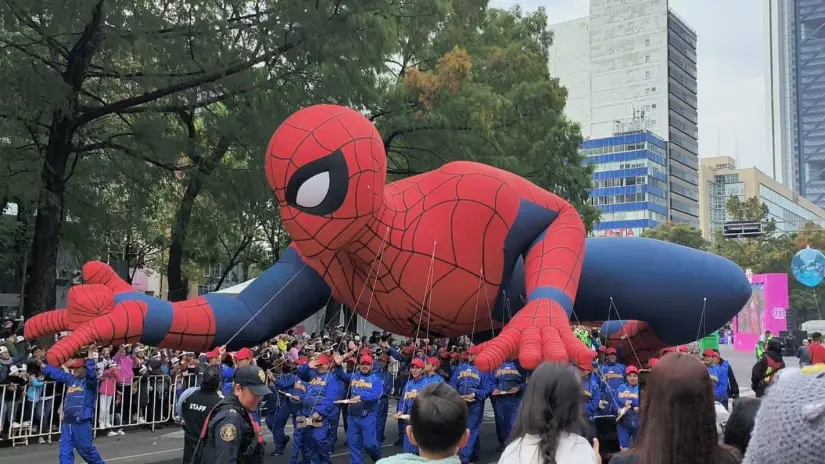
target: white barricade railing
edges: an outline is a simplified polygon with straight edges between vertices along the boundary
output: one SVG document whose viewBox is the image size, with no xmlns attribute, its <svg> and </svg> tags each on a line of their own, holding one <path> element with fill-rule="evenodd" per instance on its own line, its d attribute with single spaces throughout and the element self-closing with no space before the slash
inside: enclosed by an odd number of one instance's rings
<svg viewBox="0 0 825 464">
<path fill-rule="evenodd" d="M 154 430 L 156 425 L 180 420 L 175 413 L 175 405 L 181 393 L 188 388 L 196 385 L 197 374 L 182 374 L 173 378 L 166 375 L 154 375 L 135 377 L 129 382 L 119 383 L 115 380 L 101 379 L 99 383 L 93 419 L 94 434 L 121 434 L 125 427 L 147 426 Z M 26 384 L 9 383 L 0 386 L 0 441 L 12 440 L 12 446 L 28 444 L 29 438 L 44 442 L 51 442 L 58 439 L 62 423 L 62 404 L 67 386 L 54 381 L 31 380 Z M 392 376 L 395 385 L 396 372 Z"/>
<path fill-rule="evenodd" d="M 135 376 L 130 383 L 110 382 L 102 378 L 99 383 L 93 419 L 93 424 L 96 434 L 103 432 L 110 434 L 120 433 L 125 428 L 137 426 L 149 426 L 153 431 L 157 424 L 170 422 L 178 390 L 172 388 L 175 384 L 168 375 Z M 52 381 L 33 381 L 24 385 L 12 383 L 0 386 L 1 401 L 0 406 L 0 441 L 11 440 L 13 445 L 35 438 L 41 441 L 51 442 L 59 436 L 62 423 L 62 404 L 66 389 L 65 385 Z"/>
</svg>

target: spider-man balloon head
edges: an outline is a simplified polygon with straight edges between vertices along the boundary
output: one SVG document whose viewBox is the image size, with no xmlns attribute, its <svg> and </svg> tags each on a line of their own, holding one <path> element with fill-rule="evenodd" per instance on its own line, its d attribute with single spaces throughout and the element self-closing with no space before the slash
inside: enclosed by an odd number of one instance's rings
<svg viewBox="0 0 825 464">
<path fill-rule="evenodd" d="M 383 142 L 377 130 L 367 118 L 351 109 L 335 105 L 317 105 L 300 110 L 287 118 L 274 134 L 267 149 L 266 174 L 270 185 L 280 205 L 282 220 L 293 240 L 305 256 L 312 256 L 326 251 L 339 249 L 352 241 L 383 206 L 383 190 L 386 179 L 386 158 Z"/>
</svg>

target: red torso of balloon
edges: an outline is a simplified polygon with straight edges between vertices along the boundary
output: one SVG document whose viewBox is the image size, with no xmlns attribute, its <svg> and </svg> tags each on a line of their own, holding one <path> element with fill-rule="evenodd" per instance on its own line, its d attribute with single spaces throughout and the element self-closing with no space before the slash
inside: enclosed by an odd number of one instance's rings
<svg viewBox="0 0 825 464">
<path fill-rule="evenodd" d="M 449 163 L 437 170 L 389 184 L 385 189 L 385 206 L 365 233 L 344 249 L 332 254 L 323 254 L 307 262 L 334 288 L 334 298 L 352 308 L 377 326 L 395 333 L 425 336 L 427 332 L 444 336 L 454 336 L 487 330 L 491 327 L 491 309 L 495 303 L 504 270 L 504 242 L 516 217 L 521 197 L 558 211 L 558 198 L 517 176 L 485 165 L 467 162 Z M 482 272 L 486 283 L 482 287 Z"/>
</svg>

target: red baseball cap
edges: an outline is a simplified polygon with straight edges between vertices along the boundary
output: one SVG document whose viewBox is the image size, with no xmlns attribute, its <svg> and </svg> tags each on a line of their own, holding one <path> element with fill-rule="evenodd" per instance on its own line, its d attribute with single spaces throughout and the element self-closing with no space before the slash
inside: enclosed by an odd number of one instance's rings
<svg viewBox="0 0 825 464">
<path fill-rule="evenodd" d="M 67 367 L 70 368 L 78 368 L 85 367 L 86 364 L 84 359 L 80 358 L 76 358 L 69 362 Z"/>
<path fill-rule="evenodd" d="M 432 365 L 437 369 L 440 367 L 440 360 L 436 357 L 429 357 L 426 362 Z"/>
<path fill-rule="evenodd" d="M 220 357 L 220 349 L 219 347 L 215 347 L 214 349 L 206 353 L 207 358 L 216 358 Z"/>
<path fill-rule="evenodd" d="M 254 354 L 251 349 L 247 348 L 242 348 L 242 349 L 238 351 L 234 357 L 238 360 L 250 360 L 254 358 Z"/>
<path fill-rule="evenodd" d="M 639 371 L 639 370 L 636 366 L 630 365 L 632 366 L 627 366 L 626 371 L 626 375 L 631 375 L 629 374 L 634 373 L 638 375 Z"/>
<path fill-rule="evenodd" d="M 408 354 L 413 353 L 415 350 L 415 345 L 411 345 L 401 350 L 404 352 L 402 353 Z"/>
<path fill-rule="evenodd" d="M 410 366 L 413 367 L 423 368 L 425 364 L 423 360 L 419 358 L 416 358 L 411 361 Z"/>
<path fill-rule="evenodd" d="M 705 349 L 703 352 L 703 357 L 706 356 L 711 357 L 715 357 L 717 356 L 715 352 L 711 349 Z"/>
<path fill-rule="evenodd" d="M 371 356 L 373 354 L 370 348 L 366 347 L 365 347 L 360 350 L 360 355 L 367 355 Z"/>
<path fill-rule="evenodd" d="M 374 361 L 371 355 L 362 355 L 360 358 L 360 364 L 364 365 L 362 364 L 372 365 Z"/>
<path fill-rule="evenodd" d="M 385 354 L 383 354 L 379 356 L 379 361 L 385 362 L 389 362 L 389 356 Z"/>
<path fill-rule="evenodd" d="M 325 354 L 321 354 L 316 360 L 316 364 L 325 365 L 329 364 L 332 360 L 333 359 Z"/>
<path fill-rule="evenodd" d="M 606 350 L 605 346 L 599 346 L 598 350 L 597 351 L 601 353 L 602 353 L 606 352 Z"/>
<path fill-rule="evenodd" d="M 611 347 L 607 348 L 606 349 L 606 354 L 616 354 L 617 352 L 615 348 Z"/>
<path fill-rule="evenodd" d="M 301 365 L 307 364 L 309 360 L 308 359 L 308 358 L 304 356 L 297 358 L 296 364 Z"/>
</svg>

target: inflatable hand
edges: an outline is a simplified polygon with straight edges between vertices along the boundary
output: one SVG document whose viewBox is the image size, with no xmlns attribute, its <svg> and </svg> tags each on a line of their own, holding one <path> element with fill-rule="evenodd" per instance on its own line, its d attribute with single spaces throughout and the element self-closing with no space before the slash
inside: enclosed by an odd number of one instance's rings
<svg viewBox="0 0 825 464">
<path fill-rule="evenodd" d="M 213 308 L 207 300 L 201 297 L 177 303 L 172 303 L 148 296 L 134 289 L 122 279 L 107 265 L 101 262 L 90 262 L 83 266 L 82 274 L 87 284 L 71 287 L 66 308 L 39 314 L 27 321 L 24 328 L 25 338 L 30 339 L 69 330 L 70 335 L 60 340 L 48 351 L 46 357 L 50 365 L 58 366 L 64 363 L 90 343 L 106 344 L 121 344 L 141 342 L 152 346 L 204 351 L 213 346 L 218 325 Z M 230 304 L 224 305 L 229 314 L 239 315 L 229 321 L 238 325 L 243 324 L 243 316 L 231 303 L 233 299 L 229 299 Z M 230 324 L 224 323 L 229 331 L 235 328 Z"/>
<path fill-rule="evenodd" d="M 84 347 L 94 342 L 110 343 L 117 338 L 129 341 L 136 341 L 140 338 L 144 310 L 139 307 L 143 304 L 136 301 L 123 301 L 115 304 L 115 295 L 135 291 L 132 287 L 122 279 L 107 264 L 100 262 L 89 262 L 83 266 L 82 273 L 86 284 L 69 288 L 67 308 L 41 313 L 27 320 L 24 327 L 24 337 L 29 340 L 66 331 L 72 332 L 69 336 L 62 339 L 48 351 L 47 360 L 51 365 L 58 366 L 64 363 Z"/>
<path fill-rule="evenodd" d="M 569 316 L 559 304 L 549 299 L 539 299 L 530 302 L 510 320 L 500 334 L 491 340 L 473 348 L 472 352 L 477 353 L 476 366 L 483 371 L 491 371 L 508 359 L 517 358 L 523 368 L 532 370 L 544 361 L 552 361 L 566 364 L 571 362 L 584 369 L 590 369 L 594 354 L 576 337 L 569 323 Z"/>
</svg>

